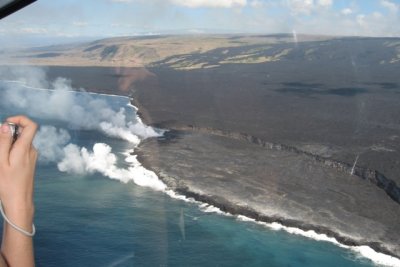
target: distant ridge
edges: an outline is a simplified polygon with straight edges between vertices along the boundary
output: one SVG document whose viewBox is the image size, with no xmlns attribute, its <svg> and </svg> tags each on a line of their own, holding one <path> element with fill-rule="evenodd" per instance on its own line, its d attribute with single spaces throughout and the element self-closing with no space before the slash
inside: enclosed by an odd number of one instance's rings
<svg viewBox="0 0 400 267">
<path fill-rule="evenodd" d="M 271 45 L 281 43 L 294 43 L 294 39 L 293 34 L 283 34 L 260 35 L 230 34 L 219 35 L 217 34 L 197 34 L 175 35 L 154 35 L 119 37 L 107 38 L 89 42 L 75 44 L 55 45 L 34 48 L 17 51 L 11 54 L 4 54 L 4 56 L 0 61 L 1 65 L 12 64 L 53 65 L 62 66 L 98 66 L 139 67 L 146 66 L 173 56 L 204 53 L 223 47 L 228 48 L 240 47 L 244 45 Z M 303 35 L 297 35 L 297 42 L 310 41 L 318 41 L 329 40 L 333 38 L 329 36 Z"/>
<path fill-rule="evenodd" d="M 13 64 L 23 64 L 57 66 L 93 66 L 116 67 L 149 67 L 160 66 L 183 70 L 214 68 L 225 64 L 256 64 L 273 62 L 283 60 L 330 60 L 347 59 L 349 51 L 364 60 L 366 54 L 380 52 L 382 47 L 390 48 L 383 54 L 379 54 L 380 61 L 371 63 L 376 64 L 397 63 L 400 59 L 400 38 L 339 37 L 331 36 L 299 34 L 278 33 L 262 35 L 230 34 L 219 35 L 213 34 L 163 35 L 134 36 L 109 38 L 88 42 L 75 44 L 57 45 L 27 49 L 10 53 L 3 53 L 0 64 L 4 65 Z"/>
</svg>

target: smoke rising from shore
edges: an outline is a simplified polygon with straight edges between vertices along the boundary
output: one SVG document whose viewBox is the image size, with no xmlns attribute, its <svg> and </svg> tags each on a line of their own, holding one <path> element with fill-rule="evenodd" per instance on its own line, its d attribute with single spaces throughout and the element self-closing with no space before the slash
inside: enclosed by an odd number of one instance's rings
<svg viewBox="0 0 400 267">
<path fill-rule="evenodd" d="M 0 89 L 1 104 L 8 109 L 42 120 L 48 120 L 52 122 L 60 123 L 70 129 L 79 130 L 93 130 L 98 131 L 110 137 L 126 140 L 132 144 L 132 149 L 138 145 L 142 139 L 158 136 L 162 134 L 151 127 L 144 125 L 135 113 L 134 107 L 129 105 L 129 100 L 123 98 L 124 108 L 119 104 L 114 107 L 105 99 L 109 98 L 99 95 L 75 90 L 71 85 L 70 81 L 64 78 L 58 78 L 52 82 L 47 81 L 44 71 L 37 68 L 8 68 L 7 72 L 8 82 L 0 81 Z M 39 152 L 39 162 L 43 164 L 56 164 L 60 171 L 81 175 L 92 174 L 98 172 L 109 178 L 118 180 L 125 183 L 132 181 L 140 185 L 152 187 L 157 190 L 163 190 L 165 186 L 160 182 L 155 174 L 143 168 L 135 158 L 129 155 L 126 159 L 132 167 L 124 168 L 117 167 L 117 158 L 109 145 L 102 143 L 97 143 L 90 149 L 71 143 L 71 136 L 67 129 L 46 125 L 42 125 L 39 129 L 35 138 L 34 143 Z M 118 96 L 114 96 L 116 100 L 120 100 Z"/>
<path fill-rule="evenodd" d="M 96 143 L 93 147 L 93 151 L 89 151 L 88 149 L 79 147 L 73 144 L 68 145 L 63 149 L 65 154 L 64 158 L 57 164 L 59 170 L 65 172 L 74 173 L 82 175 L 98 172 L 109 178 L 118 180 L 125 183 L 132 181 L 141 186 L 145 186 L 150 187 L 156 190 L 164 190 L 165 186 L 154 173 L 142 167 L 135 157 L 130 156 L 125 159 L 132 165 L 126 169 L 117 167 L 117 159 L 116 155 L 112 153 L 112 149 L 109 145 L 102 143 Z"/>
<path fill-rule="evenodd" d="M 39 161 L 46 163 L 56 162 L 60 160 L 64 157 L 64 153 L 63 148 L 66 144 L 68 144 L 71 138 L 69 133 L 64 129 L 58 129 L 54 126 L 50 126 L 44 125 L 46 126 L 41 126 L 37 133 L 33 143 L 35 147 L 39 149 L 40 154 L 39 155 Z"/>
<path fill-rule="evenodd" d="M 139 120 L 132 118 L 133 121 L 128 121 L 126 108 L 122 107 L 117 110 L 113 108 L 103 99 L 101 99 L 90 93 L 74 91 L 69 81 L 63 78 L 59 78 L 51 84 L 52 90 L 46 90 L 24 86 L 13 83 L 4 84 L 6 89 L 1 92 L 2 96 L 1 103 L 4 107 L 20 110 L 24 110 L 31 116 L 43 119 L 52 120 L 56 120 L 64 122 L 71 128 L 75 129 L 94 130 L 98 130 L 109 136 L 126 140 L 135 144 L 139 142 L 138 136 L 145 138 L 160 135 L 153 128 L 143 125 Z"/>
</svg>

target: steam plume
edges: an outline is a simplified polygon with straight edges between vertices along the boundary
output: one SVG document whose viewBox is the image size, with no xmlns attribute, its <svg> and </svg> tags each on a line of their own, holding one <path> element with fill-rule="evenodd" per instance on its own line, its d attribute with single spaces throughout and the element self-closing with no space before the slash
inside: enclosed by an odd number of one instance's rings
<svg viewBox="0 0 400 267">
<path fill-rule="evenodd" d="M 129 100 L 114 96 L 113 100 L 121 100 L 118 105 L 109 102 L 105 96 L 83 92 L 78 92 L 71 87 L 71 82 L 64 78 L 58 78 L 52 82 L 48 82 L 43 71 L 36 68 L 24 68 L 24 72 L 10 68 L 7 72 L 8 82 L 0 81 L 0 101 L 2 106 L 14 111 L 24 113 L 30 116 L 64 125 L 71 129 L 92 130 L 99 131 L 111 137 L 122 139 L 130 142 L 134 148 L 145 138 L 157 136 L 163 133 L 145 125 L 139 119 L 133 106 L 129 106 Z M 117 168 L 117 156 L 112 152 L 112 148 L 108 145 L 103 143 L 96 143 L 91 150 L 71 143 L 71 136 L 67 129 L 58 128 L 54 126 L 42 125 L 39 130 L 33 143 L 39 149 L 39 162 L 49 164 L 57 164 L 59 171 L 82 175 L 100 173 L 107 177 L 126 183 L 132 181 L 139 185 L 151 187 L 157 190 L 164 190 L 165 186 L 154 173 L 143 168 L 134 156 L 127 155 L 126 161 L 131 165 L 127 168 Z M 126 103 L 122 108 L 120 103 Z"/>
</svg>

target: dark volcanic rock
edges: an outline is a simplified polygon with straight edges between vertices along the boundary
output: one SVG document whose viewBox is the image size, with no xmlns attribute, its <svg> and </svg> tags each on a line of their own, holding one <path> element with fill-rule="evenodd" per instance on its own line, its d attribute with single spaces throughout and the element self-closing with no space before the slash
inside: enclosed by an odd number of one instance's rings
<svg viewBox="0 0 400 267">
<path fill-rule="evenodd" d="M 233 214 L 241 214 L 261 221 L 270 222 L 276 221 L 288 226 L 298 227 L 307 230 L 311 229 L 334 237 L 346 245 L 368 245 L 379 251 L 400 257 L 400 246 L 398 242 L 400 238 L 400 205 L 394 201 L 382 190 L 372 183 L 350 174 L 347 169 L 341 169 L 301 153 L 265 146 L 256 145 L 245 141 L 206 133 L 175 131 L 165 138 L 148 140 L 142 143 L 138 149 L 139 159 L 147 167 L 155 171 L 168 186 L 185 195 L 213 205 Z"/>
<path fill-rule="evenodd" d="M 257 47 L 239 47 L 231 49 L 221 48 L 204 53 L 185 55 L 187 60 L 218 65 L 216 61 L 231 57 L 249 54 L 253 50 L 261 55 L 268 56 L 285 49 L 290 49 L 289 53 L 278 61 L 255 64 L 223 64 L 211 69 L 176 70 L 164 65 L 152 68 L 153 76 L 136 84 L 134 95 L 145 122 L 167 128 L 179 128 L 187 125 L 233 132 L 243 132 L 275 143 L 284 144 L 327 157 L 352 166 L 358 156 L 358 165 L 366 169 L 377 170 L 386 177 L 400 185 L 400 104 L 400 81 L 399 77 L 400 61 L 394 61 L 398 53 L 399 46 L 394 45 L 399 39 L 381 38 L 339 38 L 320 42 L 304 42 L 297 44 L 289 43 L 272 45 L 270 49 L 263 50 L 261 45 Z"/>
<path fill-rule="evenodd" d="M 149 68 L 93 68 L 49 67 L 48 74 L 52 79 L 59 76 L 70 78 L 75 87 L 102 93 L 132 95 L 145 123 L 171 129 L 186 129 L 187 125 L 200 133 L 172 132 L 162 140 L 148 140 L 140 148 L 141 159 L 147 167 L 156 171 L 171 188 L 235 214 L 241 214 L 266 222 L 277 221 L 287 225 L 324 232 L 349 245 L 366 244 L 380 251 L 399 256 L 399 204 L 392 200 L 399 201 L 400 169 L 400 62 L 398 58 L 400 47 L 399 38 L 337 38 L 327 41 L 247 45 L 228 49 L 224 47 L 203 52 L 174 56 Z M 288 53 L 277 60 L 254 64 L 220 63 L 241 56 L 271 57 L 288 49 Z M 214 67 L 182 70 L 173 69 L 172 62 L 183 61 Z M 119 52 L 118 47 L 102 46 L 95 42 L 87 49 L 102 51 L 104 58 Z"/>
</svg>

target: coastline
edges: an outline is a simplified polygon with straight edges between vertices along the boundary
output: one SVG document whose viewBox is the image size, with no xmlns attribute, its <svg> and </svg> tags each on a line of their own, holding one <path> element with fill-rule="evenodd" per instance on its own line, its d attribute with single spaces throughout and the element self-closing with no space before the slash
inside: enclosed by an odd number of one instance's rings
<svg viewBox="0 0 400 267">
<path fill-rule="evenodd" d="M 197 204 L 202 212 L 219 214 L 223 216 L 233 216 L 238 221 L 254 223 L 265 227 L 273 231 L 284 231 L 290 234 L 297 235 L 312 239 L 316 241 L 331 243 L 342 248 L 351 250 L 363 257 L 368 259 L 378 265 L 394 267 L 400 266 L 400 259 L 394 256 L 379 252 L 368 246 L 364 245 L 359 246 L 355 244 L 353 245 L 346 245 L 338 241 L 335 237 L 331 237 L 324 233 L 317 233 L 314 229 L 307 230 L 292 226 L 285 226 L 284 224 L 277 222 L 267 222 L 255 219 L 242 215 L 232 214 L 208 203 L 197 200 L 192 197 L 188 197 L 182 194 L 180 194 L 168 188 L 165 192 L 171 197 L 177 199 L 187 202 Z"/>
<path fill-rule="evenodd" d="M 302 231 L 315 231 L 317 234 L 324 235 L 335 240 L 340 244 L 352 248 L 366 246 L 377 252 L 389 257 L 394 257 L 384 264 L 391 266 L 400 266 L 400 254 L 389 250 L 379 243 L 375 242 L 361 242 L 343 235 L 329 228 L 318 225 L 313 225 L 302 221 L 289 219 L 277 216 L 266 216 L 246 205 L 244 206 L 231 203 L 217 196 L 212 196 L 199 193 L 193 190 L 188 186 L 167 175 L 158 169 L 154 168 L 151 163 L 146 160 L 140 151 L 143 141 L 138 147 L 139 151 L 135 151 L 142 166 L 156 173 L 160 180 L 167 185 L 167 187 L 178 193 L 195 200 L 215 207 L 219 209 L 223 212 L 238 216 L 244 216 L 256 222 L 271 224 L 276 222 L 284 227 L 293 227 Z M 185 127 L 174 126 L 170 131 L 184 131 L 201 132 L 231 138 L 240 141 L 244 141 L 262 147 L 268 147 L 271 149 L 281 149 L 304 155 L 343 172 L 349 172 L 353 176 L 368 183 L 372 184 L 384 192 L 393 201 L 399 204 L 399 196 L 400 191 L 396 182 L 387 178 L 378 171 L 369 169 L 356 165 L 356 162 L 352 165 L 329 158 L 325 158 L 297 148 L 281 144 L 271 143 L 256 137 L 249 134 L 232 132 L 189 125 Z M 137 108 L 138 115 L 146 125 L 150 125 L 154 124 L 145 108 L 135 96 L 131 100 L 131 104 Z M 394 261 L 394 265 L 390 264 Z M 372 259 L 379 264 L 379 262 Z"/>
<path fill-rule="evenodd" d="M 160 179 L 167 185 L 167 188 L 187 198 L 191 198 L 199 202 L 208 204 L 221 210 L 222 212 L 237 216 L 243 216 L 258 223 L 275 224 L 282 225 L 282 228 L 299 229 L 300 232 L 306 233 L 313 230 L 318 236 L 324 235 L 329 239 L 333 239 L 342 246 L 360 252 L 360 248 L 366 246 L 379 253 L 383 253 L 379 256 L 387 259 L 380 262 L 372 256 L 370 259 L 379 264 L 390 266 L 400 266 L 399 254 L 388 248 L 387 244 L 371 240 L 367 241 L 362 238 L 357 239 L 350 236 L 325 225 L 318 225 L 306 220 L 300 220 L 287 217 L 287 211 L 282 210 L 272 215 L 253 207 L 246 201 L 238 202 L 231 199 L 227 199 L 225 194 L 220 195 L 214 194 L 213 190 L 207 191 L 207 186 L 196 187 L 196 182 L 191 183 L 186 180 L 171 176 L 171 170 L 166 170 L 161 167 L 149 157 L 143 149 L 149 142 L 154 144 L 157 140 L 153 139 L 149 139 L 141 143 L 135 152 L 138 156 L 138 160 L 145 168 L 155 172 Z M 168 146 L 168 141 L 162 140 L 160 145 L 156 150 L 159 154 L 163 147 Z M 178 137 L 171 143 L 178 142 L 182 137 Z M 156 161 L 165 160 L 161 155 Z M 364 252 L 363 257 L 369 257 Z M 231 194 L 230 188 L 226 190 Z M 154 150 L 154 146 L 150 148 Z M 395 203 L 391 198 L 391 202 Z M 185 163 L 190 164 L 190 162 Z"/>
<path fill-rule="evenodd" d="M 388 224 L 375 221 L 385 217 L 385 212 L 390 212 L 387 203 L 398 210 L 399 184 L 396 161 L 397 147 L 394 143 L 390 150 L 375 150 L 374 145 L 377 140 L 396 139 L 397 130 L 381 125 L 379 131 L 355 116 L 359 114 L 353 110 L 359 98 L 337 96 L 303 97 L 293 94 L 280 94 L 279 79 L 281 73 L 286 73 L 292 67 L 283 62 L 270 65 L 263 65 L 265 72 L 277 75 L 272 82 L 266 82 L 251 65 L 243 67 L 242 72 L 236 72 L 227 67 L 212 71 L 204 70 L 184 72 L 158 68 L 151 69 L 157 78 L 148 81 L 135 88 L 132 102 L 138 109 L 143 121 L 148 125 L 175 130 L 190 131 L 207 134 L 217 129 L 219 135 L 227 134 L 237 141 L 245 141 L 259 147 L 279 147 L 312 160 L 336 171 L 347 174 L 351 182 L 360 183 L 361 187 L 355 186 L 344 195 L 351 204 L 357 194 L 365 194 L 363 199 L 368 200 L 367 194 L 363 192 L 363 187 L 370 187 L 371 192 L 381 195 L 375 200 L 382 205 L 369 206 L 363 202 L 348 208 L 346 202 L 325 213 L 336 218 L 335 224 L 342 225 L 336 209 L 345 209 L 344 216 L 351 216 L 353 212 L 375 213 L 362 215 L 351 224 L 355 233 L 363 226 L 364 221 L 376 225 L 360 235 L 370 240 L 344 234 L 337 229 L 321 224 L 288 218 L 282 208 L 283 216 L 267 216 L 249 207 L 247 199 L 243 197 L 242 206 L 238 202 L 225 200 L 218 194 L 211 194 L 205 187 L 197 188 L 181 179 L 192 174 L 188 171 L 182 176 L 165 171 L 170 166 L 160 166 L 160 162 L 166 159 L 160 156 L 153 158 L 142 155 L 140 149 L 146 146 L 147 140 L 138 147 L 139 160 L 145 167 L 155 172 L 170 188 L 234 214 L 240 214 L 260 222 L 280 222 L 284 225 L 296 227 L 307 231 L 311 229 L 335 238 L 341 243 L 352 247 L 361 245 L 365 245 L 378 252 L 393 256 L 397 261 L 400 257 L 398 245 L 398 223 L 394 220 Z M 153 140 L 153 149 L 160 154 L 164 150 L 168 150 L 166 142 L 157 146 Z M 380 93 L 379 97 L 388 104 L 385 108 L 390 108 L 391 102 L 387 94 Z M 283 189 L 285 186 L 278 185 L 283 196 L 290 196 L 290 192 Z M 308 216 L 324 214 L 324 210 L 312 211 L 313 206 Z M 187 142 L 185 148 L 182 144 L 181 151 L 195 148 Z M 400 219 L 400 211 L 387 217 Z M 170 143 L 179 143 L 184 137 L 179 136 Z M 316 202 L 325 200 L 323 196 L 316 196 Z M 371 110 L 375 110 L 375 102 L 369 102 Z M 334 186 L 332 188 L 339 196 L 342 192 Z M 386 241 L 397 249 L 387 249 Z M 322 75 L 318 80 L 323 84 L 327 83 Z M 167 163 L 174 165 L 179 163 L 171 159 Z M 315 65 L 310 63 L 308 67 L 314 70 Z M 355 133 L 355 126 L 363 131 Z M 371 95 L 365 95 L 364 100 L 369 99 Z M 244 86 L 243 80 L 250 82 Z M 212 183 L 208 188 L 214 190 Z M 378 239 L 369 238 L 371 234 Z M 230 67 L 235 70 L 236 64 Z M 385 241 L 381 242 L 380 234 Z M 296 76 L 291 79 L 297 81 Z M 353 161 L 360 158 L 357 163 Z M 286 81 L 286 76 L 281 81 Z M 332 86 L 338 83 L 328 84 Z"/>
<path fill-rule="evenodd" d="M 292 225 L 297 228 L 296 225 L 298 225 L 305 230 L 310 229 L 314 227 L 318 228 L 320 233 L 326 230 L 328 234 L 334 236 L 335 232 L 328 229 L 323 228 L 313 225 L 305 224 L 300 221 L 291 220 L 281 217 L 265 217 L 261 216 L 249 209 L 246 213 L 251 216 L 246 216 L 252 219 L 251 215 L 255 217 L 257 221 L 263 221 L 263 219 L 272 221 L 273 220 L 280 221 L 284 225 L 288 225 L 286 226 Z M 148 125 L 155 125 L 151 120 L 151 116 L 147 114 L 145 109 L 135 99 L 132 101 L 139 111 L 138 114 L 144 122 Z M 378 251 L 384 252 L 386 250 L 380 247 L 379 245 L 375 243 L 368 244 Z M 139 159 L 143 166 L 150 170 L 154 169 L 151 165 L 147 166 L 143 160 Z M 357 245 L 357 242 L 353 242 L 354 240 L 347 239 L 347 243 L 351 245 L 352 244 Z M 158 173 L 161 180 L 165 179 L 160 171 L 155 173 Z M 222 202 L 221 201 L 221 205 L 226 208 L 229 208 L 229 205 Z M 210 196 L 199 194 L 200 198 L 208 197 Z M 216 199 L 214 198 L 213 202 L 217 202 L 221 199 Z M 243 207 L 239 206 L 238 208 L 245 210 Z M 393 255 L 391 252 L 385 254 Z M 204 198 L 202 202 L 205 202 Z M 196 191 L 192 193 L 197 193 Z M 186 189 L 188 188 L 183 188 Z"/>
</svg>

